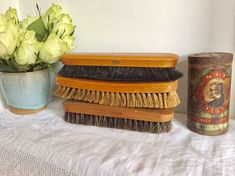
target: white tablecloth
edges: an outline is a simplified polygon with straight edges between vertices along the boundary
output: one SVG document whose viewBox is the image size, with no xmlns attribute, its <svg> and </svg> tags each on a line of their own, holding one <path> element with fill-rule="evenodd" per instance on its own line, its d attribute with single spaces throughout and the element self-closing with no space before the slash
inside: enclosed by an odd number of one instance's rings
<svg viewBox="0 0 235 176">
<path fill-rule="evenodd" d="M 134 132 L 122 130 L 76 125 L 69 124 L 63 121 L 63 112 L 61 102 L 57 100 L 50 104 L 48 109 L 35 115 L 25 116 L 18 116 L 11 113 L 6 109 L 0 112 L 0 175 L 15 176 L 35 176 L 39 175 L 44 176 L 50 175 L 53 176 L 75 175 L 84 176 L 104 176 L 108 175 L 117 176 L 121 175 L 126 176 L 130 175 L 137 176 L 161 175 L 186 176 L 194 175 L 199 176 L 235 175 L 235 121 L 231 119 L 229 132 L 223 135 L 214 137 L 205 136 L 194 133 L 188 130 L 186 126 L 186 116 L 181 114 L 176 114 L 173 124 L 173 129 L 170 133 L 160 134 L 159 135 L 147 133 Z"/>
</svg>

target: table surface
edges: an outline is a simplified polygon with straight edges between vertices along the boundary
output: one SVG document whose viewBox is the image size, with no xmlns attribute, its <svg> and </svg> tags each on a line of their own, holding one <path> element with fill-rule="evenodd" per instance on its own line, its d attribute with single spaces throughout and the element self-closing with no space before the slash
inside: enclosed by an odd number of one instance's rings
<svg viewBox="0 0 235 176">
<path fill-rule="evenodd" d="M 69 124 L 63 121 L 63 111 L 61 101 L 56 99 L 49 106 L 47 110 L 34 115 L 21 116 L 13 114 L 6 109 L 0 112 L 0 171 L 1 175 L 18 176 L 55 175 L 61 176 L 68 175 L 77 175 L 81 176 L 86 175 L 100 175 L 104 176 L 109 175 L 121 175 L 125 176 L 130 175 L 152 175 L 156 176 L 161 175 L 189 175 L 209 175 L 234 175 L 235 169 L 235 120 L 230 120 L 230 129 L 226 134 L 212 137 L 200 135 L 190 131 L 186 126 L 186 115 L 182 114 L 175 114 L 172 131 L 168 133 L 158 134 L 145 133 L 114 129 Z"/>
</svg>

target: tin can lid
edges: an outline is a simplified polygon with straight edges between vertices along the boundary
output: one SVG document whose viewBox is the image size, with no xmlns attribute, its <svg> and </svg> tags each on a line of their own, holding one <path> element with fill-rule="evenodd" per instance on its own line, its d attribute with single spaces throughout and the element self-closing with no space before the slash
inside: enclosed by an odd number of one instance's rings
<svg viewBox="0 0 235 176">
<path fill-rule="evenodd" d="M 230 64 L 233 60 L 233 55 L 232 53 L 220 52 L 208 52 L 206 53 L 200 53 L 192 54 L 188 56 L 188 63 L 191 64 Z"/>
</svg>

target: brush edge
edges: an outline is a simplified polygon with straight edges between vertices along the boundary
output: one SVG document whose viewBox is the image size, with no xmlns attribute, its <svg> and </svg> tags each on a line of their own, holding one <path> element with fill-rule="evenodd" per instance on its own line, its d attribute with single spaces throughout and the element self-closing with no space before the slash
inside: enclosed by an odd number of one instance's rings
<svg viewBox="0 0 235 176">
<path fill-rule="evenodd" d="M 77 113 L 93 115 L 113 117 L 126 119 L 137 120 L 152 122 L 167 122 L 172 120 L 174 115 L 174 111 L 173 108 L 163 109 L 153 109 L 137 108 L 117 107 L 102 105 L 87 103 L 76 101 L 67 100 L 63 102 L 64 111 L 67 112 Z"/>
<path fill-rule="evenodd" d="M 64 65 L 73 65 L 94 66 L 103 66 L 130 67 L 160 67 L 158 68 L 175 67 L 176 65 L 178 60 L 178 56 L 176 54 L 168 53 L 154 53 L 150 54 L 144 53 L 92 53 L 80 53 L 78 54 L 66 54 L 62 56 L 61 60 Z"/>
<path fill-rule="evenodd" d="M 56 84 L 60 86 L 62 86 L 80 89 L 90 90 L 106 92 L 125 93 L 166 93 L 172 91 L 176 91 L 178 87 L 178 80 L 170 82 L 130 82 L 110 81 L 104 81 L 88 79 L 74 78 L 69 78 L 57 75 L 56 78 Z"/>
</svg>

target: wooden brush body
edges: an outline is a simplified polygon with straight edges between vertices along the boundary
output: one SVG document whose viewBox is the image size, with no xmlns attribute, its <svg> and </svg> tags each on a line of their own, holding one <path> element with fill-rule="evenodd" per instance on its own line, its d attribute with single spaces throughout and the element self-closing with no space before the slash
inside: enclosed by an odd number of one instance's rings
<svg viewBox="0 0 235 176">
<path fill-rule="evenodd" d="M 62 56 L 62 63 L 65 65 L 87 66 L 96 66 L 123 67 L 146 67 L 153 68 L 151 67 L 158 68 L 169 68 L 175 67 L 178 59 L 178 56 L 174 54 L 168 53 L 115 53 L 78 53 L 76 54 L 66 54 Z"/>
</svg>

